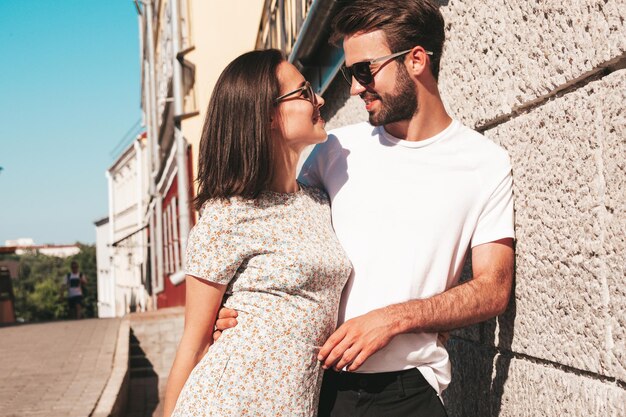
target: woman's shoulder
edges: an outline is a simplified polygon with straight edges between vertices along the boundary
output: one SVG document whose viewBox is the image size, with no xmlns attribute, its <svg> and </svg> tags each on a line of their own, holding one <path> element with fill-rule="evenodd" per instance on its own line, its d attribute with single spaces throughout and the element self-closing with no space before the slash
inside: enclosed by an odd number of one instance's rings
<svg viewBox="0 0 626 417">
<path fill-rule="evenodd" d="M 304 184 L 299 182 L 299 184 L 303 192 L 311 197 L 315 201 L 322 204 L 329 204 L 329 197 L 325 190 L 321 188 L 314 186 Z"/>
<path fill-rule="evenodd" d="M 202 205 L 199 211 L 201 216 L 210 215 L 215 215 L 223 213 L 227 213 L 232 212 L 235 207 L 233 203 L 237 203 L 231 198 L 212 198 L 205 201 Z"/>
<path fill-rule="evenodd" d="M 216 223 L 230 225 L 236 223 L 237 213 L 239 211 L 241 203 L 237 198 L 231 198 L 213 198 L 208 200 L 203 203 L 199 211 L 200 219 L 199 217 L 199 222 L 204 223 Z"/>
<path fill-rule="evenodd" d="M 249 224 L 263 217 L 264 211 L 264 206 L 261 199 L 250 199 L 239 196 L 233 196 L 231 197 L 210 199 L 205 202 L 200 210 L 200 222 L 207 223 L 218 223 L 225 227 L 233 227 L 243 223 Z"/>
</svg>

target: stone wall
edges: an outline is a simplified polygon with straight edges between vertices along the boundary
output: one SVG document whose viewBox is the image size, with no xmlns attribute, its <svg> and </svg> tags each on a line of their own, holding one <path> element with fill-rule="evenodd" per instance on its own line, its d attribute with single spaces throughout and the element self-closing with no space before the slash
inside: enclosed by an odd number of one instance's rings
<svg viewBox="0 0 626 417">
<path fill-rule="evenodd" d="M 440 1 L 447 26 L 447 40 L 440 77 L 440 90 L 450 114 L 506 148 L 512 157 L 516 211 L 516 287 L 507 312 L 496 319 L 455 333 L 448 344 L 453 362 L 453 381 L 444 396 L 451 417 L 543 416 L 626 416 L 626 113 L 623 106 L 626 101 L 626 1 L 617 0 L 530 1 L 526 0 Z M 325 94 L 328 128 L 367 119 L 364 107 L 359 98 L 350 98 L 343 80 L 338 77 Z"/>
</svg>

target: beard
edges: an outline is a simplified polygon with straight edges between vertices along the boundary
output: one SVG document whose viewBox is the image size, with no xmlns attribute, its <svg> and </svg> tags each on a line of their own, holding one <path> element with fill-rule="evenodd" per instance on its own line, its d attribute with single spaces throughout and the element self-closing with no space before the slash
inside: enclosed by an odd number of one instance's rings
<svg viewBox="0 0 626 417">
<path fill-rule="evenodd" d="M 372 96 L 380 99 L 381 104 L 379 112 L 369 112 L 369 121 L 371 125 L 376 126 L 384 125 L 400 121 L 411 119 L 418 111 L 418 101 L 415 89 L 415 85 L 404 65 L 399 64 L 395 85 L 394 92 L 389 94 L 369 94 Z"/>
</svg>

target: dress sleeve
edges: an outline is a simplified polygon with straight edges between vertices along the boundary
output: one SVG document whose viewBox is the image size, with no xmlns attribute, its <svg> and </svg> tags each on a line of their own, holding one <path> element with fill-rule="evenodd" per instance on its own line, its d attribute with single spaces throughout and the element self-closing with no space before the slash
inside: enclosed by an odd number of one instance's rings
<svg viewBox="0 0 626 417">
<path fill-rule="evenodd" d="M 237 232 L 236 210 L 230 202 L 217 200 L 205 202 L 200 219 L 190 232 L 187 244 L 186 257 L 186 273 L 195 277 L 220 284 L 228 284 L 235 274 L 238 268 L 244 259 L 243 247 L 240 243 L 240 237 Z"/>
</svg>

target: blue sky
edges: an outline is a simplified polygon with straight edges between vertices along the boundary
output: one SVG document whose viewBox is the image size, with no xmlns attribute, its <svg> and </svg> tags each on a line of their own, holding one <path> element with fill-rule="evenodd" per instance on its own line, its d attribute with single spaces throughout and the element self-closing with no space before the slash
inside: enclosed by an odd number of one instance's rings
<svg viewBox="0 0 626 417">
<path fill-rule="evenodd" d="M 107 184 L 104 174 L 117 155 L 110 155 L 127 132 L 140 118 L 140 79 L 137 17 L 134 5 L 130 0 L 0 0 L 0 165 L 3 169 L 0 173 L 0 246 L 7 238 L 32 237 L 37 244 L 54 243 L 95 242 L 95 220 L 107 215 L 108 205 Z"/>
</svg>

